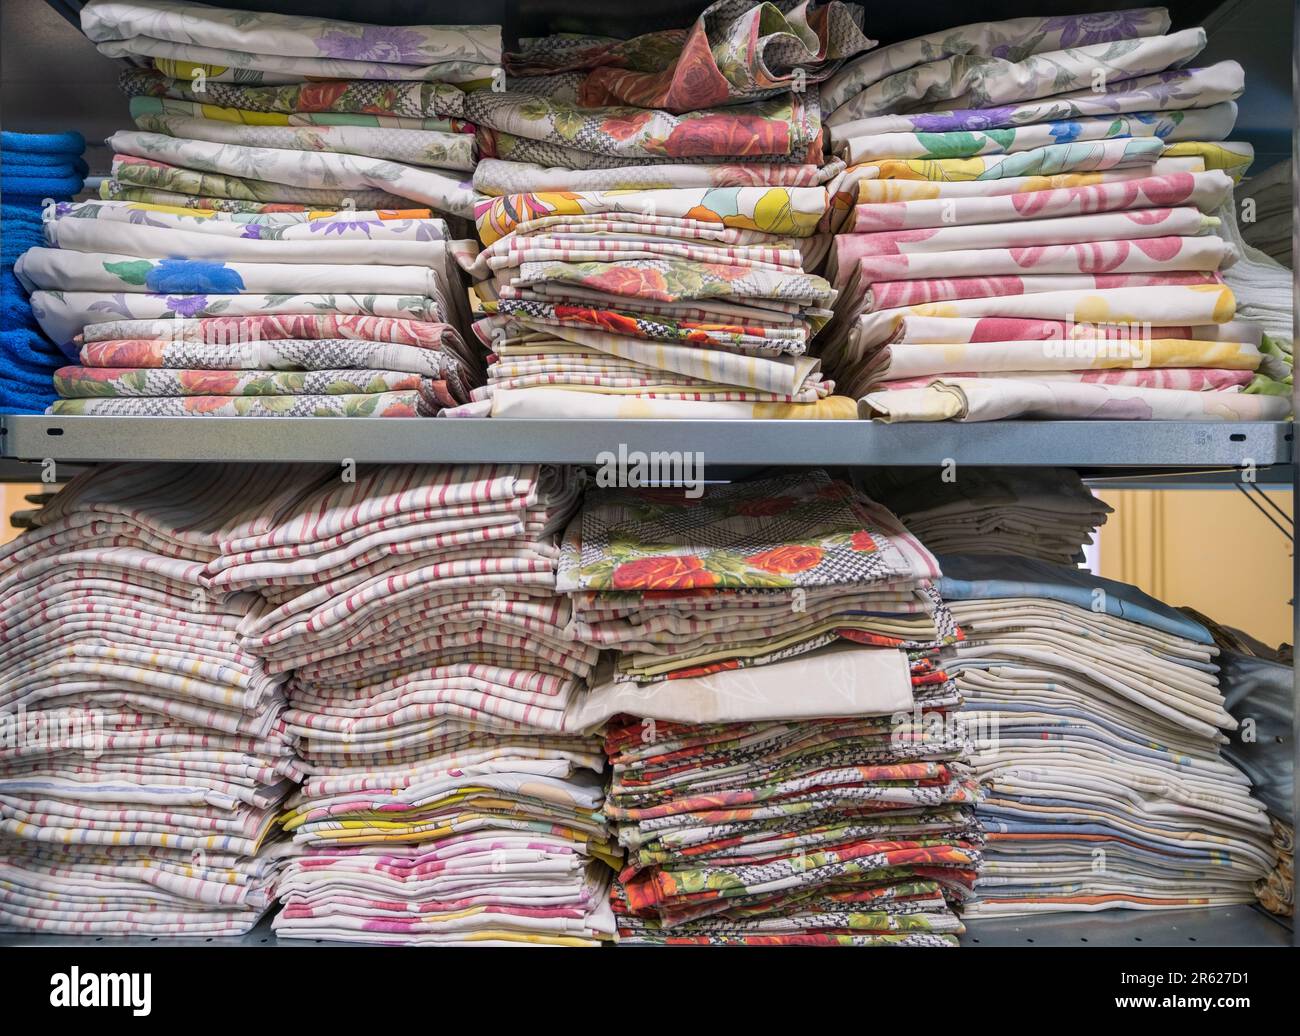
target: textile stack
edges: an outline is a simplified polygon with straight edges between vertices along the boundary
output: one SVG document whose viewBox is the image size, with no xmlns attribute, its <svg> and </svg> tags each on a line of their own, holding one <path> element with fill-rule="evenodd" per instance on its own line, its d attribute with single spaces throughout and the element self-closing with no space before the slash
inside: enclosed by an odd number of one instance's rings
<svg viewBox="0 0 1300 1036">
<path fill-rule="evenodd" d="M 830 315 L 834 291 L 815 272 L 827 249 L 827 185 L 844 164 L 825 165 L 817 83 L 872 43 L 861 33 L 862 8 L 835 1 L 815 11 L 796 1 L 721 0 L 709 6 L 689 29 L 657 32 L 623 41 L 567 35 L 522 40 L 520 52 L 506 56 L 507 90 L 466 95 L 466 115 L 480 127 L 475 187 L 488 198 L 477 205 L 478 232 L 485 249 L 474 271 L 488 316 L 475 328 L 490 355 L 488 383 L 457 416 L 687 418 L 852 418 L 857 408 L 822 377 L 809 343 Z"/>
<path fill-rule="evenodd" d="M 863 416 L 892 420 L 989 420 L 1018 417 L 1166 419 L 1281 419 L 1291 412 L 1286 391 L 1261 366 L 1262 331 L 1237 317 L 1237 302 L 1221 276 L 1238 252 L 1214 231 L 1217 211 L 1254 156 L 1249 145 L 1228 142 L 1244 77 L 1235 61 L 1189 68 L 1206 43 L 1201 28 L 1171 33 L 1163 7 L 1068 17 L 1035 17 L 963 26 L 875 50 L 848 63 L 821 87 L 832 147 L 851 164 L 839 182 L 836 207 L 844 212 L 827 271 L 838 292 L 836 319 L 823 335 L 825 367 L 847 393 L 859 398 Z"/>
<path fill-rule="evenodd" d="M 612 892 L 621 941 L 634 944 L 955 944 L 961 925 L 949 905 L 968 894 L 979 864 L 981 836 L 969 810 L 978 793 L 965 765 L 966 744 L 950 719 L 960 697 L 937 661 L 946 623 L 929 590 L 938 573 L 933 558 L 885 511 L 824 471 L 712 488 L 699 500 L 671 490 L 592 490 L 565 534 L 558 585 L 573 597 L 572 635 L 582 643 L 619 651 L 571 713 L 570 726 L 589 730 L 604 722 L 613 776 L 606 811 L 628 856 Z"/>
<path fill-rule="evenodd" d="M 1073 468 L 963 468 L 947 480 L 942 469 L 892 467 L 864 471 L 860 484 L 866 493 L 894 513 L 906 528 L 936 554 L 994 554 L 1026 557 L 1066 565 L 1082 563 L 1084 546 L 1093 542 L 1093 532 L 1105 523 L 1113 509 L 1093 495 Z"/>
<path fill-rule="evenodd" d="M 520 52 L 506 55 L 506 91 L 468 94 L 465 113 L 477 126 L 482 161 L 475 172 L 474 185 L 486 196 L 506 196 L 528 192 L 771 186 L 804 187 L 827 183 L 843 164 L 823 165 L 823 132 L 818 85 L 850 58 L 875 44 L 862 33 L 862 8 L 835 0 L 816 9 L 798 0 L 718 0 L 707 7 L 688 30 L 663 30 L 624 40 L 566 34 L 522 40 Z"/>
<path fill-rule="evenodd" d="M 482 377 L 482 361 L 467 348 L 458 329 L 468 325 L 468 303 L 446 222 L 422 212 L 285 213 L 241 215 L 185 210 L 156 211 L 132 202 L 91 202 L 62 206 L 44 227 L 48 247 L 33 247 L 18 260 L 17 276 L 31 288 L 43 328 L 81 362 L 57 371 L 55 414 L 270 416 L 433 416 L 444 407 L 461 404 Z"/>
<path fill-rule="evenodd" d="M 81 192 L 88 169 L 84 160 L 85 140 L 79 133 L 34 134 L 0 131 L 0 288 L 0 413 L 41 413 L 53 400 L 52 374 L 65 361 L 61 352 L 42 332 L 34 316 L 28 295 L 13 274 L 14 265 L 24 249 L 42 243 L 42 210 L 48 200 L 68 199 Z"/>
<path fill-rule="evenodd" d="M 119 132 L 108 141 L 114 152 L 113 174 L 101 190 L 103 198 L 246 212 L 279 208 L 372 210 L 410 207 L 408 201 L 468 219 L 472 216 L 473 191 L 468 182 L 476 158 L 471 126 L 461 118 L 466 89 L 489 85 L 502 60 L 500 26 L 380 26 L 293 15 L 248 12 L 174 0 L 90 0 L 81 10 L 81 28 L 103 55 L 135 62 L 121 77 L 138 130 Z"/>
<path fill-rule="evenodd" d="M 573 472 L 548 468 L 383 466 L 340 483 L 336 477 L 307 493 L 271 528 L 227 541 L 210 574 L 215 588 L 256 590 L 264 606 L 240 626 L 240 643 L 275 673 L 291 673 L 286 721 L 309 773 L 282 821 L 300 851 L 288 865 L 280 890 L 284 908 L 273 923 L 279 937 L 394 943 L 532 942 L 586 944 L 613 937 L 613 920 L 607 900 L 610 848 L 602 812 L 604 763 L 598 737 L 563 734 L 564 711 L 594 662 L 596 652 L 566 641 L 567 601 L 555 592 L 556 537 L 580 495 Z"/>
<path fill-rule="evenodd" d="M 827 318 L 834 293 L 821 277 L 805 272 L 804 249 L 822 216 L 827 196 L 824 188 L 743 188 L 514 195 L 483 203 L 478 232 L 485 247 L 471 271 L 488 313 L 473 329 L 489 352 L 488 385 L 474 393 L 475 402 L 446 416 L 538 417 L 733 418 L 764 417 L 855 418 L 854 401 L 833 396 L 833 384 L 823 378 L 808 345 Z"/>
<path fill-rule="evenodd" d="M 1237 722 L 1226 710 L 1216 677 L 1215 644 L 1203 626 L 1130 586 L 1090 575 L 1084 571 L 1026 559 L 944 555 L 940 590 L 965 636 L 947 667 L 964 697 L 961 716 L 976 745 L 972 763 L 986 794 L 976 810 L 989 842 L 969 916 L 1010 915 L 1049 911 L 1092 911 L 1110 908 L 1161 909 L 1255 902 L 1254 884 L 1270 873 L 1276 860 L 1265 805 L 1251 796 L 1251 782 L 1220 751 Z"/>
<path fill-rule="evenodd" d="M 302 774 L 284 723 L 284 680 L 238 644 L 237 628 L 259 602 L 249 593 L 210 592 L 204 575 L 223 538 L 261 535 L 295 493 L 295 482 L 260 468 L 228 466 L 183 470 L 162 466 L 111 465 L 96 469 L 71 482 L 35 515 L 35 527 L 0 550 L 0 697 L 6 731 L 0 751 L 0 925 L 21 930 L 80 935 L 219 936 L 245 933 L 272 906 L 285 844 L 274 836 L 281 803 Z"/>
</svg>

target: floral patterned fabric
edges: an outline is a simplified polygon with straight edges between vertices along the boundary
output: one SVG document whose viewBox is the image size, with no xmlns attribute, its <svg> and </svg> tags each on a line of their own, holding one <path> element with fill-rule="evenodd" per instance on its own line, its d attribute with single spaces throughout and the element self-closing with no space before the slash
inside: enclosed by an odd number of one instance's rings
<svg viewBox="0 0 1300 1036">
<path fill-rule="evenodd" d="M 805 237 L 813 234 L 826 210 L 827 194 L 823 188 L 738 188 L 633 192 L 562 192 L 513 195 L 482 201 L 475 207 L 479 238 L 486 247 L 517 228 L 519 224 L 550 215 L 604 213 L 608 212 L 644 214 L 654 218 L 664 217 L 679 218 L 772 234 Z"/>
<path fill-rule="evenodd" d="M 144 97 L 164 98 L 252 113 L 289 116 L 304 113 L 342 113 L 372 117 L 435 118 L 464 118 L 464 93 L 452 85 L 440 83 L 415 83 L 356 80 L 323 81 L 266 86 L 258 86 L 234 83 L 207 82 L 200 91 L 192 80 L 173 79 L 154 71 L 128 68 L 120 75 L 119 86 L 129 98 Z"/>
<path fill-rule="evenodd" d="M 1203 68 L 1173 69 L 1146 76 L 1106 84 L 1103 90 L 1084 89 L 1071 93 L 1014 102 L 993 107 L 941 110 L 918 113 L 880 114 L 855 120 L 828 118 L 828 125 L 844 139 L 896 132 L 949 132 L 980 131 L 1097 116 L 1103 117 L 1129 113 L 1205 108 L 1239 98 L 1244 88 L 1244 72 L 1236 61 L 1224 61 Z"/>
<path fill-rule="evenodd" d="M 95 415 L 121 417 L 125 416 L 294 417 L 409 417 L 434 416 L 443 404 L 427 401 L 417 389 L 379 393 L 321 395 L 317 394 L 225 396 L 200 395 L 117 398 L 63 398 L 52 404 L 46 413 L 58 416 Z"/>
<path fill-rule="evenodd" d="M 381 127 L 339 125 L 311 126 L 259 126 L 206 118 L 196 118 L 172 114 L 143 112 L 132 116 L 140 131 L 189 140 L 256 148 L 356 156 L 421 167 L 472 172 L 475 166 L 474 137 L 468 133 Z"/>
<path fill-rule="evenodd" d="M 511 91 L 478 91 L 464 95 L 461 111 L 451 112 L 480 126 L 518 137 L 611 158 L 661 161 L 708 158 L 712 163 L 739 156 L 762 161 L 781 155 L 803 163 L 820 161 L 821 117 L 816 95 L 788 93 L 769 99 L 726 108 L 693 110 L 678 116 L 659 110 L 628 107 L 584 108 L 568 102 Z M 485 147 L 485 155 L 530 160 L 520 155 L 503 155 Z"/>
<path fill-rule="evenodd" d="M 852 61 L 821 87 L 827 110 L 836 110 L 859 92 L 908 69 L 940 60 L 963 57 L 991 57 L 1015 63 L 1040 53 L 1161 35 L 1171 26 L 1167 10 L 1155 7 L 1057 17 L 1032 16 L 994 22 L 980 22 L 946 29 L 876 49 Z"/>
<path fill-rule="evenodd" d="M 829 124 L 840 124 L 886 112 L 924 111 L 939 108 L 962 109 L 996 107 L 1003 104 L 1092 89 L 1101 73 L 1104 84 L 1112 86 L 1186 64 L 1205 48 L 1206 31 L 1196 28 L 1169 34 L 1073 47 L 1051 52 L 1034 54 L 1019 61 L 964 55 L 928 62 L 873 83 L 841 104 L 828 119 Z"/>
<path fill-rule="evenodd" d="M 835 160 L 824 165 L 738 163 L 729 165 L 681 164 L 644 164 L 608 170 L 578 170 L 561 167 L 546 167 L 531 163 L 486 158 L 476 163 L 472 185 L 479 194 L 492 197 L 532 192 L 591 192 L 595 191 L 730 187 L 816 187 L 834 180 L 844 168 L 843 161 Z"/>
<path fill-rule="evenodd" d="M 81 30 L 109 57 L 152 57 L 293 74 L 303 78 L 358 79 L 424 79 L 461 83 L 489 79 L 502 60 L 500 26 L 381 26 L 299 16 L 229 10 L 178 0 L 89 0 L 81 10 Z"/>
<path fill-rule="evenodd" d="M 1156 137 L 1168 143 L 1222 139 L 1230 133 L 1236 121 L 1237 108 L 1234 102 L 1222 102 L 1207 108 L 1162 112 L 1140 112 L 1117 116 L 1094 116 L 1066 121 L 1044 122 L 1002 129 L 929 133 L 886 133 L 847 138 L 832 134 L 832 142 L 853 163 L 885 159 L 949 159 L 1028 151 L 1053 144 L 1122 138 Z"/>
<path fill-rule="evenodd" d="M 220 121 L 243 125 L 269 127 L 310 126 L 322 127 L 331 126 L 399 129 L 474 135 L 475 127 L 463 120 L 442 118 L 412 118 L 355 112 L 294 112 L 290 113 L 255 111 L 144 94 L 134 94 L 128 101 L 133 121 L 148 116 L 162 116 L 210 121 Z"/>
<path fill-rule="evenodd" d="M 453 174 L 382 159 L 331 151 L 297 150 L 177 138 L 158 133 L 118 132 L 107 141 L 116 154 L 113 173 L 117 180 L 172 189 L 186 180 L 185 193 L 220 194 L 245 200 L 289 200 L 342 202 L 352 190 L 351 208 L 371 204 L 372 191 L 415 201 L 443 212 L 472 217 L 477 194 Z M 148 175 L 139 175 L 140 162 L 147 162 Z M 261 187 L 264 182 L 277 185 L 272 191 Z"/>
<path fill-rule="evenodd" d="M 834 1 L 813 11 L 805 0 L 773 0 L 761 4 L 747 0 L 716 0 L 701 13 L 690 30 L 663 30 L 624 41 L 587 40 L 565 36 L 521 40 L 521 52 L 506 55 L 506 69 L 514 77 L 573 71 L 585 72 L 576 95 L 584 107 L 624 104 L 680 113 L 767 96 L 823 81 L 846 59 L 874 45 L 862 33 L 862 8 Z"/>
</svg>

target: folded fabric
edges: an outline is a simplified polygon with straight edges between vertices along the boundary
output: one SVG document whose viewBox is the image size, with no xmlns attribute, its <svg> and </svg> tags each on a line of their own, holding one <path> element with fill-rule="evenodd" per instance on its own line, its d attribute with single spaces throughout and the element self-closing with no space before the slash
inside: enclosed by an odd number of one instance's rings
<svg viewBox="0 0 1300 1036">
<path fill-rule="evenodd" d="M 947 377 L 931 381 L 927 388 L 872 392 L 862 400 L 863 415 L 889 421 L 940 420 L 980 421 L 1019 418 L 1142 420 L 1197 420 L 1270 421 L 1284 420 L 1291 415 L 1291 401 L 1285 397 L 1244 393 L 1239 391 L 1200 391 L 1007 378 L 981 379 Z"/>
<path fill-rule="evenodd" d="M 449 112 L 478 126 L 528 139 L 612 158 L 651 160 L 703 158 L 714 160 L 736 155 L 762 160 L 762 156 L 789 156 L 805 163 L 807 152 L 821 141 L 820 110 L 815 93 L 788 93 L 769 99 L 721 108 L 692 110 L 676 116 L 665 111 L 626 107 L 586 108 L 568 102 L 512 91 L 477 91 L 464 95 L 460 110 Z"/>
<path fill-rule="evenodd" d="M 849 62 L 822 86 L 822 95 L 828 111 L 838 109 L 853 96 L 901 72 L 936 61 L 964 56 L 993 57 L 1016 63 L 1039 53 L 1158 36 L 1168 31 L 1171 23 L 1165 8 L 1153 7 L 1056 17 L 1034 16 L 998 21 L 977 22 L 935 32 L 879 48 Z"/>
<path fill-rule="evenodd" d="M 256 148 L 358 156 L 427 168 L 473 172 L 475 166 L 475 144 L 471 133 L 345 125 L 296 126 L 248 125 L 221 119 L 189 117 L 161 112 L 138 112 L 132 116 L 141 131 L 187 140 Z M 113 145 L 115 151 L 139 154 Z M 1203 133 L 1191 139 L 1208 138 Z M 167 157 L 146 154 L 142 157 Z"/>
<path fill-rule="evenodd" d="M 799 0 L 756 3 L 751 0 L 715 0 L 698 17 L 690 29 L 653 32 L 624 41 L 585 40 L 564 36 L 523 39 L 520 52 L 506 55 L 506 70 L 512 77 L 578 71 L 585 73 L 576 94 L 583 107 L 621 104 L 680 113 L 759 98 L 824 80 L 842 61 L 875 44 L 862 34 L 862 8 L 834 1 L 813 13 Z"/>
<path fill-rule="evenodd" d="M 301 394 L 287 395 L 203 395 L 100 398 L 63 398 L 56 400 L 46 412 L 56 416 L 92 415 L 120 417 L 130 416 L 291 417 L 402 417 L 435 416 L 441 404 L 429 401 L 417 390 L 387 392 L 320 395 Z"/>
<path fill-rule="evenodd" d="M 1074 46 L 1056 51 L 1038 53 L 1016 60 L 966 54 L 929 61 L 878 80 L 847 99 L 828 117 L 828 124 L 838 125 L 887 111 L 905 112 L 949 108 L 992 108 L 998 105 L 1087 89 L 1101 83 L 1108 88 L 1186 64 L 1206 47 L 1205 29 L 1195 28 L 1168 34 Z"/>
<path fill-rule="evenodd" d="M 380 26 L 299 16 L 229 10 L 178 0 L 90 0 L 81 10 L 81 29 L 106 57 L 155 57 L 298 75 L 305 78 L 366 79 L 436 79 L 452 83 L 490 79 L 501 60 L 500 26 Z"/>
<path fill-rule="evenodd" d="M 176 138 L 164 134 L 120 131 L 107 140 L 115 154 L 114 177 L 121 181 L 168 188 L 177 184 L 180 173 L 164 176 L 156 164 L 204 173 L 187 193 L 214 194 L 257 200 L 326 200 L 317 193 L 325 190 L 331 198 L 353 189 L 407 198 L 452 214 L 472 217 L 477 194 L 454 175 L 378 157 L 328 151 L 304 151 Z M 148 161 L 146 178 L 137 177 L 138 163 L 123 163 L 120 155 Z M 353 208 L 368 204 L 363 194 L 353 198 Z M 257 185 L 267 183 L 282 185 L 279 189 L 269 191 Z"/>
<path fill-rule="evenodd" d="M 815 187 L 832 181 L 843 170 L 843 161 L 835 160 L 824 165 L 741 163 L 716 164 L 644 163 L 610 169 L 575 169 L 559 166 L 546 167 L 535 163 L 484 158 L 474 168 L 473 187 L 480 194 L 493 197 L 534 192 L 583 192 L 729 187 Z"/>
<path fill-rule="evenodd" d="M 1244 71 L 1236 61 L 1224 61 L 1202 68 L 1174 69 L 1132 79 L 1104 82 L 1098 90 L 1088 89 L 985 107 L 955 108 L 951 110 L 875 115 L 859 119 L 838 118 L 841 108 L 827 117 L 827 123 L 842 139 L 900 132 L 941 133 L 955 131 L 982 131 L 1095 116 L 1110 117 L 1128 113 L 1166 111 L 1202 108 L 1238 98 L 1244 90 Z"/>
<path fill-rule="evenodd" d="M 119 86 L 129 98 L 144 97 L 166 98 L 206 106 L 255 113 L 289 115 L 300 113 L 350 113 L 372 117 L 393 116 L 420 119 L 465 117 L 465 95 L 453 85 L 433 82 L 411 83 L 364 79 L 310 82 L 263 86 L 204 81 L 200 90 L 196 80 L 171 78 L 158 72 L 129 67 L 120 75 Z"/>
</svg>

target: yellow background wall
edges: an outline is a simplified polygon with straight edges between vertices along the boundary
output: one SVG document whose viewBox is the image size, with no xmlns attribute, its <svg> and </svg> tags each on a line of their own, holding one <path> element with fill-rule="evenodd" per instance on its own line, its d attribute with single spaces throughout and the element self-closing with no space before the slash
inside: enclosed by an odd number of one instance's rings
<svg viewBox="0 0 1300 1036">
<path fill-rule="evenodd" d="M 1115 509 L 1100 534 L 1101 575 L 1139 586 L 1151 595 L 1174 606 L 1188 605 L 1223 624 L 1237 627 L 1272 646 L 1293 640 L 1291 544 L 1237 489 L 1161 491 L 1147 490 L 1102 490 L 1097 494 Z M 1267 494 L 1288 516 L 1292 515 L 1292 494 L 1287 490 Z"/>
</svg>

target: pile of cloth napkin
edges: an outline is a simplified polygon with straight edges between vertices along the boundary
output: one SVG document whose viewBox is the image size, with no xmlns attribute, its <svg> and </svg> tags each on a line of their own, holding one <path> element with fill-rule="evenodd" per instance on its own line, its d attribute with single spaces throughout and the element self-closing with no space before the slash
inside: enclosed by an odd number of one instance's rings
<svg viewBox="0 0 1300 1036">
<path fill-rule="evenodd" d="M 44 223 L 44 241 L 18 258 L 16 275 L 30 291 L 40 325 L 76 364 L 56 371 L 54 414 L 185 416 L 429 416 L 466 402 L 483 377 L 482 361 L 460 336 L 470 319 L 459 254 L 469 242 L 452 241 L 446 221 L 422 210 L 234 214 L 190 209 L 162 210 L 133 201 L 94 201 L 58 205 Z"/>
<path fill-rule="evenodd" d="M 959 699 L 937 656 L 946 623 L 929 591 L 939 572 L 932 556 L 889 514 L 845 483 L 817 471 L 707 489 L 697 500 L 670 489 L 591 489 L 565 534 L 557 585 L 573 597 L 572 637 L 594 647 L 615 648 L 566 722 L 575 729 L 605 728 L 613 778 L 605 811 L 628 855 L 612 892 L 621 941 L 636 944 L 954 944 L 962 927 L 948 905 L 968 893 L 979 863 L 979 831 L 969 812 L 978 792 L 963 763 L 967 746 L 949 718 Z"/>
<path fill-rule="evenodd" d="M 811 339 L 829 317 L 834 290 L 813 272 L 824 240 L 813 237 L 827 204 L 827 191 L 820 187 L 739 187 L 536 193 L 503 196 L 479 204 L 478 229 L 483 248 L 471 270 L 486 315 L 473 328 L 489 355 L 488 380 L 470 404 L 445 416 L 605 418 L 854 418 L 854 401 L 836 397 L 809 350 Z"/>
<path fill-rule="evenodd" d="M 103 55 L 132 62 L 121 79 L 137 129 L 114 134 L 108 141 L 114 152 L 112 175 L 100 188 L 103 198 L 248 212 L 283 207 L 398 209 L 413 201 L 446 214 L 470 219 L 474 194 L 468 182 L 476 157 L 474 127 L 463 119 L 465 89 L 489 86 L 502 61 L 500 26 L 380 26 L 293 15 L 254 13 L 174 0 L 90 0 L 81 10 L 81 29 Z"/>
<path fill-rule="evenodd" d="M 1080 570 L 1023 558 L 941 555 L 941 594 L 964 634 L 946 667 L 964 696 L 961 718 L 975 749 L 972 763 L 986 794 L 976 810 L 989 839 L 983 869 L 965 916 L 1014 915 L 1048 911 L 1181 908 L 1255 902 L 1254 885 L 1269 874 L 1276 859 L 1266 805 L 1252 796 L 1250 779 L 1226 758 L 1227 733 L 1237 728 L 1216 680 L 1216 646 L 1205 627 L 1136 589 Z"/>
<path fill-rule="evenodd" d="M 0 927 L 68 935 L 229 936 L 247 932 L 273 904 L 285 844 L 275 838 L 281 803 L 302 775 L 284 720 L 286 678 L 240 646 L 238 628 L 260 602 L 252 593 L 211 592 L 204 573 L 223 539 L 262 535 L 296 490 L 295 480 L 274 469 L 109 465 L 76 478 L 34 516 L 34 527 L 0 550 L 0 695 L 6 736 L 0 746 Z"/>
<path fill-rule="evenodd" d="M 289 674 L 287 725 L 309 772 L 282 820 L 299 852 L 285 870 L 275 930 L 280 938 L 416 944 L 531 942 L 584 945 L 614 936 L 607 894 L 612 853 L 602 812 L 604 759 L 597 736 L 564 733 L 564 712 L 594 663 L 596 651 L 567 641 L 568 600 L 555 592 L 556 538 L 580 497 L 572 470 L 529 467 L 437 467 L 398 465 L 359 471 L 353 481 L 335 476 L 307 491 L 275 524 L 253 535 L 227 539 L 208 571 L 214 589 L 255 591 L 264 604 L 239 627 L 240 648 L 259 657 L 270 673 Z"/>
<path fill-rule="evenodd" d="M 963 26 L 880 48 L 847 63 L 820 88 L 833 149 L 850 164 L 836 184 L 839 227 L 827 273 L 839 292 L 836 319 L 823 335 L 825 368 L 862 406 L 863 416 L 895 420 L 989 420 L 1013 417 L 1170 419 L 1278 419 L 1289 414 L 1289 390 L 1261 366 L 1262 329 L 1237 320 L 1237 301 L 1221 275 L 1238 253 L 1217 233 L 1218 211 L 1253 157 L 1249 145 L 1223 142 L 1232 130 L 1244 76 L 1236 62 L 1188 68 L 1206 42 L 1201 28 L 1172 33 L 1163 7 L 1067 17 L 1033 17 Z"/>
<path fill-rule="evenodd" d="M 962 466 L 946 475 L 943 469 L 897 467 L 862 470 L 859 483 L 867 494 L 894 513 L 907 529 L 936 554 L 996 554 L 1031 558 L 1066 565 L 1083 562 L 1083 549 L 1113 509 L 1093 494 L 1074 469 L 1041 467 L 1025 468 L 979 468 Z"/>
<path fill-rule="evenodd" d="M 34 134 L 0 131 L 0 282 L 0 413 L 42 413 L 55 397 L 51 375 L 63 362 L 62 354 L 42 332 L 34 316 L 27 293 L 14 275 L 14 265 L 24 250 L 42 243 L 42 211 L 48 203 L 71 198 L 82 190 L 88 168 L 84 160 L 85 140 L 79 133 Z"/>
</svg>

